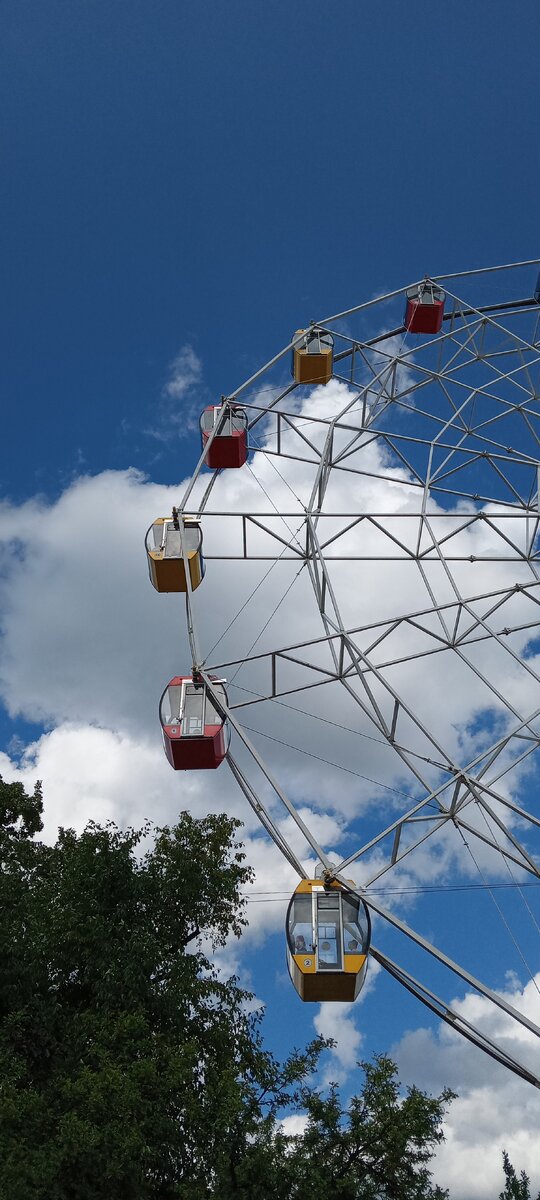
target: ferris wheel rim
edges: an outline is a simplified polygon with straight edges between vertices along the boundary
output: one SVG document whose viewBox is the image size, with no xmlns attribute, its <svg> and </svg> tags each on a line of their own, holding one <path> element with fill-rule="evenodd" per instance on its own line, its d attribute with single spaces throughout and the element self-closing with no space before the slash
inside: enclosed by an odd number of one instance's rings
<svg viewBox="0 0 540 1200">
<path fill-rule="evenodd" d="M 262 368 L 252 376 L 233 393 L 226 401 L 228 403 L 257 378 L 270 366 L 278 361 L 294 344 L 294 337 L 291 342 Z M 459 274 L 465 278 L 469 275 L 474 275 L 483 274 L 496 271 L 512 269 L 516 267 L 533 264 L 537 264 L 540 260 L 526 260 L 522 263 L 506 264 L 501 267 L 497 267 L 482 269 L 477 269 Z M 311 511 L 313 523 L 318 522 L 321 518 L 320 513 L 316 509 L 317 479 L 314 485 L 311 499 L 307 507 L 306 514 L 306 519 L 309 523 L 309 512 Z M 352 401 L 348 401 L 338 414 L 333 417 L 329 424 L 331 430 L 336 427 L 339 421 L 354 403 L 354 398 Z M 326 636 L 325 640 L 329 643 L 335 637 L 343 636 L 344 630 L 341 629 L 336 632 L 332 632 L 329 625 L 326 630 Z M 378 297 L 375 301 L 366 303 L 365 307 L 382 299 L 402 293 L 405 289 L 397 289 L 393 292 L 388 294 L 384 297 Z M 196 467 L 195 475 L 198 475 L 201 468 L 201 460 L 204 460 L 204 454 Z M 455 272 L 443 278 L 457 278 L 458 274 Z M 289 386 L 282 395 L 289 393 L 292 389 Z M 191 607 L 191 599 L 188 595 L 188 606 Z M 473 308 L 469 308 L 469 312 L 478 312 Z M 312 538 L 314 535 L 313 524 L 311 530 Z M 371 344 L 373 344 L 379 339 L 373 339 Z M 442 276 L 437 276 L 436 279 L 442 279 Z M 216 477 L 213 475 L 212 483 Z M 355 311 L 359 310 L 358 305 Z M 499 308 L 504 306 L 498 305 Z M 260 404 L 258 407 L 260 412 Z M 388 335 L 381 335 L 385 337 Z"/>
<path fill-rule="evenodd" d="M 386 407 L 393 401 L 394 397 L 387 395 L 387 374 L 389 364 L 394 365 L 398 360 L 401 365 L 408 368 L 411 363 L 415 363 L 415 359 L 428 343 L 418 346 L 400 349 L 397 357 L 391 348 L 388 353 L 381 347 L 392 339 L 404 336 L 407 332 L 406 327 L 401 325 L 368 339 L 351 338 L 337 330 L 332 331 L 341 343 L 349 341 L 349 347 L 337 353 L 335 357 L 336 362 L 342 363 L 348 358 L 352 358 L 353 362 L 355 353 L 368 353 L 373 351 L 381 355 L 384 361 L 378 372 L 373 370 L 371 379 L 350 398 L 346 399 L 339 411 L 326 419 L 320 416 L 313 416 L 308 413 L 302 413 L 304 421 L 326 427 L 325 446 L 331 447 L 336 429 L 341 433 L 346 430 L 346 416 L 353 410 L 363 390 L 365 394 L 366 387 L 371 387 L 374 395 L 373 380 L 380 386 L 379 401 L 379 409 L 375 404 L 373 412 L 367 413 L 364 405 L 364 412 L 362 418 L 362 424 L 364 428 L 364 415 L 370 418 L 366 423 L 366 428 L 375 429 L 375 437 L 381 437 L 381 430 L 377 428 L 376 424 Z M 325 558 L 324 548 L 318 536 L 318 530 L 325 517 L 333 517 L 346 515 L 322 511 L 327 481 L 333 469 L 349 469 L 337 461 L 333 461 L 331 451 L 326 458 L 321 454 L 311 494 L 304 508 L 304 516 L 306 528 L 306 534 L 311 550 L 305 554 L 305 564 L 311 575 L 314 592 L 332 597 L 332 583 L 328 573 Z M 448 289 L 447 294 L 453 302 L 453 310 L 443 317 L 448 326 L 448 330 L 443 329 L 443 334 L 434 336 L 429 342 L 430 350 L 435 346 L 443 347 L 449 344 L 451 340 L 456 337 L 456 326 L 458 321 L 466 322 L 470 318 L 467 329 L 472 339 L 482 327 L 486 326 L 492 331 L 499 331 L 509 336 L 508 331 L 500 322 L 501 313 L 511 317 L 522 316 L 531 312 L 539 312 L 538 296 L 533 299 L 529 296 L 519 299 L 475 306 L 472 302 L 466 303 L 458 296 Z M 268 417 L 270 413 L 277 414 L 278 431 L 280 418 L 283 424 L 287 421 L 294 422 L 298 415 L 293 407 L 288 411 L 278 407 L 295 390 L 296 384 L 289 385 L 279 391 L 277 396 L 271 399 L 266 407 L 262 405 L 259 398 L 250 402 L 249 395 L 245 395 L 253 385 L 257 384 L 265 372 L 279 364 L 288 353 L 294 348 L 295 343 L 294 338 L 267 363 L 253 374 L 224 400 L 227 404 L 236 403 L 239 396 L 243 397 L 242 402 L 247 412 L 253 412 L 253 418 L 247 422 L 250 431 L 260 422 Z M 451 510 L 442 513 L 437 511 L 434 518 L 425 508 L 425 498 L 429 486 L 437 495 L 444 494 L 453 497 L 463 497 L 463 501 L 469 500 L 477 505 L 488 504 L 500 505 L 495 515 L 498 521 L 502 520 L 501 513 L 504 508 L 512 507 L 512 502 L 507 498 L 503 501 L 483 496 L 477 493 L 471 495 L 467 492 L 461 493 L 452 489 L 446 492 L 444 488 L 437 490 L 436 478 L 444 480 L 444 475 L 439 467 L 439 474 L 434 476 L 432 481 L 418 482 L 418 490 L 423 490 L 424 498 L 424 505 L 422 512 L 423 527 L 429 528 L 429 519 L 437 519 L 442 518 L 450 522 L 454 515 Z M 478 835 L 478 831 L 466 823 L 462 814 L 465 806 L 479 802 L 479 796 L 475 792 L 476 780 L 473 786 L 467 776 L 467 768 L 452 763 L 448 759 L 451 769 L 455 770 L 458 781 L 455 802 L 453 800 L 451 809 L 442 811 L 439 824 L 443 824 L 449 820 L 456 821 L 456 810 L 460 812 L 459 820 L 465 830 Z M 338 603 L 332 600 L 333 610 L 326 611 L 321 604 L 319 608 L 325 631 L 319 640 L 332 649 L 333 643 L 341 641 L 341 645 L 345 644 L 350 637 L 351 632 L 340 619 Z M 530 259 L 519 263 L 507 264 L 497 267 L 481 268 L 459 273 L 455 272 L 447 275 L 432 276 L 432 280 L 437 283 L 459 278 L 466 279 L 472 276 L 491 274 L 498 271 L 505 271 L 527 266 L 540 265 L 540 259 Z M 310 328 L 316 327 L 324 331 L 326 326 L 345 317 L 360 313 L 376 304 L 402 295 L 405 289 L 401 288 L 383 296 L 327 318 L 320 322 L 312 322 Z M 536 535 L 540 518 L 540 504 L 537 490 L 536 495 L 531 493 L 527 506 L 523 504 L 521 495 L 515 490 L 513 518 L 517 526 L 522 519 L 524 511 L 536 522 Z M 200 516 L 204 514 L 206 518 L 219 517 L 230 518 L 233 514 L 227 510 L 213 512 L 208 506 L 210 494 L 218 477 L 218 473 L 214 473 L 197 509 Z M 540 343 L 516 335 L 515 342 L 523 353 L 535 356 L 531 361 L 534 366 L 540 359 Z M 204 466 L 205 458 L 204 448 L 193 476 L 188 485 L 179 509 L 180 513 L 185 513 L 188 501 Z M 267 813 L 268 823 L 265 828 L 281 851 L 287 858 L 287 846 L 273 821 L 271 814 Z M 503 455 L 505 465 L 512 462 L 512 468 L 516 462 L 518 466 L 533 467 L 537 464 L 537 459 L 532 453 L 528 456 L 521 452 L 517 458 L 510 459 L 510 451 Z M 514 838 L 515 855 L 508 853 L 508 858 L 519 866 L 525 866 L 528 856 L 524 846 Z M 194 652 L 194 665 L 206 681 L 211 694 L 212 687 L 210 679 L 206 673 L 206 659 L 201 659 L 201 655 L 198 649 Z M 318 844 L 308 837 L 308 843 L 320 859 L 327 871 L 331 871 L 334 867 Z M 237 718 L 234 714 L 235 710 L 246 706 L 241 704 L 228 706 L 223 711 L 223 717 L 230 721 L 238 733 L 239 725 Z M 188 613 L 188 624 L 194 625 L 194 611 L 192 594 L 187 571 L 185 579 L 188 579 L 186 601 Z M 405 828 L 411 814 L 407 814 L 398 819 L 381 834 L 381 838 L 397 827 L 400 835 Z M 516 379 L 511 379 L 508 371 L 500 370 L 497 375 L 497 366 L 494 370 L 494 380 L 510 380 L 511 385 L 519 389 L 521 383 Z M 488 781 L 481 800 L 487 812 L 490 806 L 486 803 L 486 796 L 491 795 L 497 802 L 501 800 L 501 795 L 496 793 Z M 487 435 L 483 427 L 479 426 L 477 434 L 473 429 L 473 434 L 477 437 L 480 445 L 482 438 L 491 445 L 493 444 L 491 428 Z M 522 591 L 533 591 L 540 582 L 540 573 L 534 567 L 535 577 L 522 587 Z M 433 535 L 433 550 L 439 555 L 440 561 L 446 561 L 446 550 L 441 556 L 441 537 Z M 397 707 L 394 718 L 394 728 L 406 709 L 401 699 L 396 699 Z M 439 439 L 438 444 L 451 456 L 461 453 L 451 441 L 446 447 Z M 484 397 L 489 401 L 490 391 L 494 391 L 494 384 L 491 390 L 488 382 L 477 390 L 478 396 Z M 338 873 L 348 866 L 358 855 L 353 855 L 343 861 L 334 869 Z M 303 873 L 304 869 L 298 858 L 293 855 L 289 861 L 299 873 Z M 244 792 L 255 811 L 260 801 L 256 794 L 252 792 L 251 799 L 247 794 L 247 790 L 243 788 Z M 533 723 L 539 714 L 534 714 L 526 720 L 522 721 L 522 725 L 530 728 L 533 734 Z M 532 859 L 529 859 L 529 868 L 533 874 L 540 878 L 540 871 Z M 523 1068 L 519 1064 L 512 1066 L 512 1062 L 508 1061 L 504 1064 L 523 1076 Z M 495 840 L 484 837 L 485 842 L 500 852 L 501 848 L 498 844 L 495 835 Z M 370 899 L 368 890 L 361 889 L 358 893 L 369 906 Z M 430 836 L 429 832 L 406 851 L 409 853 Z M 466 376 L 468 363 L 466 358 L 455 370 L 462 370 Z M 347 387 L 352 386 L 346 376 L 338 375 L 338 380 Z M 540 1029 L 530 1021 L 529 1028 L 536 1036 L 540 1036 Z M 446 605 L 440 605 L 424 611 L 431 613 L 436 611 L 440 614 Z M 466 597 L 466 604 L 470 606 L 478 601 L 479 596 Z M 349 431 L 353 437 L 357 434 L 358 426 L 353 423 L 349 426 Z M 531 559 L 532 541 L 526 554 L 522 555 L 522 561 Z M 387 870 L 401 862 L 402 858 L 398 856 L 393 858 Z M 459 798 L 459 787 L 469 788 L 469 800 L 463 792 Z M 454 375 L 451 379 L 452 384 L 459 388 L 462 382 Z M 252 656 L 257 659 L 280 651 L 266 652 Z M 528 1082 L 534 1082 L 536 1086 L 540 1086 L 540 1082 L 532 1073 Z M 450 786 L 451 779 L 444 786 L 435 790 L 434 795 Z M 480 982 L 479 989 L 486 996 L 490 992 Z M 473 987 L 480 981 L 475 981 L 473 976 L 466 976 Z M 486 757 L 485 753 L 480 755 L 479 764 L 484 772 L 482 765 Z M 411 387 L 411 392 L 415 395 L 419 385 L 415 383 Z M 381 871 L 368 882 L 368 886 L 380 877 Z M 487 591 L 484 598 L 493 598 L 493 591 Z M 448 609 L 455 607 L 456 601 L 448 601 Z M 261 699 L 266 700 L 272 700 L 277 697 L 273 695 L 268 695 Z M 294 813 L 295 805 L 288 809 L 290 814 L 296 820 Z M 411 809 L 411 813 L 415 814 L 421 805 L 416 805 Z M 218 664 L 220 669 L 227 665 L 236 665 L 232 661 L 228 664 Z M 236 779 L 240 783 L 240 777 L 231 765 Z M 282 790 L 279 786 L 274 789 L 279 797 Z M 359 648 L 355 645 L 352 658 L 356 655 Z M 516 722 L 520 717 L 521 713 L 515 710 Z M 395 444 L 388 438 L 389 443 L 395 451 Z M 490 818 L 496 819 L 496 815 L 491 810 Z M 427 418 L 433 416 L 428 412 L 422 415 Z M 368 514 L 363 514 L 361 519 L 368 520 Z M 209 559 L 222 556 L 209 554 Z M 459 602 L 463 607 L 463 598 L 459 595 Z M 346 680 L 342 678 L 338 680 L 349 686 Z M 527 814 L 522 810 L 526 817 L 534 818 L 532 814 Z M 298 516 L 300 511 L 293 513 L 288 516 Z M 426 382 L 429 382 L 429 370 L 426 374 Z M 281 453 L 278 449 L 278 457 L 287 457 Z M 428 562 L 429 558 L 424 555 L 423 562 Z M 485 637 L 493 637 L 491 630 Z M 514 806 L 514 812 L 518 813 L 518 806 Z M 508 467 L 508 478 L 511 479 L 511 473 Z M 469 772 L 474 765 L 474 761 L 469 766 Z M 406 457 L 401 460 L 408 465 Z M 235 762 L 229 754 L 230 763 Z M 411 514 L 407 512 L 406 519 L 410 518 Z M 338 682 L 337 677 L 329 682 Z M 502 737 L 500 741 L 502 748 L 504 741 Z M 456 536 L 455 530 L 449 537 Z M 244 517 L 248 518 L 250 514 L 244 513 Z M 482 1048 L 489 1052 L 488 1047 L 484 1046 Z M 291 650 L 294 646 L 288 646 L 287 650 Z M 246 662 L 245 658 L 236 662 Z M 373 906 L 377 912 L 377 902 Z M 297 560 L 302 556 L 296 553 Z M 284 692 L 279 694 L 287 695 L 291 693 Z M 379 906 L 380 915 L 388 916 L 383 914 Z M 237 772 L 241 770 L 236 763 Z M 215 425 L 213 434 L 215 437 L 216 431 Z M 428 800 L 433 798 L 430 792 Z M 267 518 L 274 515 L 267 513 Z M 502 441 L 500 450 L 504 449 Z M 466 646 L 473 644 L 467 641 Z M 447 561 L 453 561 L 450 556 Z M 474 516 L 478 515 L 477 508 Z M 350 561 L 347 557 L 343 561 Z M 418 281 L 418 285 L 424 281 Z M 500 559 L 494 559 L 497 563 Z M 515 732 L 510 736 L 516 736 Z M 434 947 L 429 950 L 430 954 Z M 456 1020 L 453 1015 L 452 1021 Z M 534 729 L 534 736 L 537 736 Z M 283 794 L 280 797 L 283 801 Z M 411 764 L 408 762 L 409 769 Z"/>
</svg>

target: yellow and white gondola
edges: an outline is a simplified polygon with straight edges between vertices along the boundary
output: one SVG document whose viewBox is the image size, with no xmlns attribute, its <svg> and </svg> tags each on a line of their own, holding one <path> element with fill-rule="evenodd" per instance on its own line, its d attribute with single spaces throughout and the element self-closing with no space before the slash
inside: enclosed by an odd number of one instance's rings
<svg viewBox="0 0 540 1200">
<path fill-rule="evenodd" d="M 301 999 L 310 1002 L 337 1001 L 350 1002 L 358 996 L 365 979 L 371 930 L 369 911 L 361 898 L 337 881 L 325 884 L 321 879 L 304 879 L 298 886 L 289 904 L 286 922 L 287 948 L 287 962 L 292 982 Z"/>
<path fill-rule="evenodd" d="M 174 508 L 172 516 L 157 518 L 148 529 L 145 541 L 150 580 L 157 592 L 187 592 L 187 585 L 185 564 L 187 560 L 191 587 L 193 591 L 199 586 L 204 575 L 205 568 L 202 550 L 202 533 L 199 520 L 193 516 L 180 516 Z"/>
</svg>

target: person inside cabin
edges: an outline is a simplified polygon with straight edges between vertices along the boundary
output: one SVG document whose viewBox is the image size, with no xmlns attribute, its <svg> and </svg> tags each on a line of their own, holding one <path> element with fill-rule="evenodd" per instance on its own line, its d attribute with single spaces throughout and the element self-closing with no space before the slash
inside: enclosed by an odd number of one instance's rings
<svg viewBox="0 0 540 1200">
<path fill-rule="evenodd" d="M 304 937 L 303 935 L 298 935 L 295 940 L 295 953 L 303 953 L 307 951 L 307 948 Z"/>
<path fill-rule="evenodd" d="M 326 963 L 332 964 L 336 964 L 336 955 L 329 941 L 326 940 L 322 942 L 319 952 L 319 960 Z"/>
</svg>

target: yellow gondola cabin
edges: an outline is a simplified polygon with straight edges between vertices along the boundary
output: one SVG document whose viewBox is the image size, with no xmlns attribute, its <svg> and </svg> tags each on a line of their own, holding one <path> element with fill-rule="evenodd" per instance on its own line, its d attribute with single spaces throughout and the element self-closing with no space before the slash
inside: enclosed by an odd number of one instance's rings
<svg viewBox="0 0 540 1200">
<path fill-rule="evenodd" d="M 333 368 L 333 335 L 311 327 L 311 330 L 298 330 L 294 335 L 292 357 L 292 376 L 297 384 L 325 385 L 331 380 Z"/>
<path fill-rule="evenodd" d="M 153 522 L 146 534 L 146 547 L 150 579 L 157 592 L 187 592 L 185 562 L 187 558 L 192 591 L 198 587 L 204 575 L 204 562 L 202 554 L 202 534 L 199 521 L 194 517 L 188 516 L 182 517 L 174 510 L 170 518 L 159 517 Z"/>
<path fill-rule="evenodd" d="M 350 1002 L 356 998 L 364 984 L 371 930 L 369 913 L 363 901 L 355 894 L 336 881 L 329 884 L 317 879 L 301 881 L 290 902 L 286 922 L 288 967 L 292 982 L 301 1000 L 311 1002 L 335 1001 Z"/>
</svg>

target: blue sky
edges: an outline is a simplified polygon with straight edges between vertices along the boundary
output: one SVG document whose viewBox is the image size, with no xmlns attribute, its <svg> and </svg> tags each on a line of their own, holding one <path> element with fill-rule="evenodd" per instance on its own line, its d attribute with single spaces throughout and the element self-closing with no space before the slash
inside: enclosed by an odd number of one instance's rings
<svg viewBox="0 0 540 1200">
<path fill-rule="evenodd" d="M 0 99 L 4 172 L 0 217 L 4 287 L 2 292 L 4 448 L 0 497 L 13 505 L 14 523 L 26 521 L 24 505 L 39 495 L 49 514 L 45 544 L 76 494 L 71 536 L 82 538 L 88 520 L 93 531 L 88 553 L 100 574 L 100 537 L 107 542 L 107 471 L 121 473 L 132 467 L 148 476 L 148 501 L 110 482 L 110 503 L 134 501 L 143 537 L 160 489 L 190 475 L 200 450 L 192 413 L 235 387 L 285 344 L 297 327 L 423 276 L 538 257 L 538 5 L 527 0 L 514 7 L 500 1 L 443 5 L 387 3 L 262 3 L 154 0 L 7 0 L 1 16 Z M 300 1005 L 287 982 L 281 935 L 275 930 L 249 948 L 242 966 L 268 1005 L 265 1025 L 271 1045 L 280 1053 L 313 1035 L 313 1012 Z M 415 1045 L 401 1042 L 407 1031 L 432 1026 L 417 1004 L 390 982 L 366 995 L 358 1019 L 360 1055 L 401 1044 L 403 1065 L 412 1071 Z M 0 747 L 8 753 L 63 724 L 54 705 L 31 724 L 31 705 L 19 701 L 10 668 L 21 645 L 6 637 Z M 455 956 L 472 911 L 467 892 L 454 895 L 447 946 Z M 137 650 L 119 630 L 100 646 L 111 676 Z M 157 680 L 140 669 L 141 728 L 158 697 Z M 35 639 L 41 694 L 55 673 L 53 642 L 48 663 Z M 77 614 L 66 591 L 66 626 L 90 623 L 85 591 Z M 448 899 L 434 893 L 423 912 L 445 925 Z M 174 610 L 149 595 L 145 630 Z M 481 967 L 492 986 L 501 986 L 500 961 L 482 952 Z M 94 488 L 69 492 L 86 474 L 97 481 Z M 510 948 L 504 965 L 519 973 L 520 963 Z M 44 570 L 47 579 L 55 572 L 57 547 Z M 8 611 L 15 610 L 16 593 L 7 593 Z"/>
<path fill-rule="evenodd" d="M 210 391 L 228 391 L 305 319 L 329 313 L 421 275 L 534 257 L 537 224 L 535 197 L 538 185 L 536 68 L 537 5 L 525 1 L 515 14 L 502 2 L 445 6 L 341 3 L 337 15 L 322 4 L 183 3 L 178 1 L 35 2 L 4 5 L 1 94 L 5 183 L 1 202 L 4 278 L 2 322 L 9 352 L 4 364 L 10 451 L 5 491 L 20 498 L 35 489 L 54 494 L 73 472 L 134 464 L 146 470 L 154 447 L 140 433 L 152 420 L 168 363 L 186 340 L 201 354 Z M 167 482 L 182 460 L 177 446 L 153 467 L 155 477 Z"/>
</svg>

